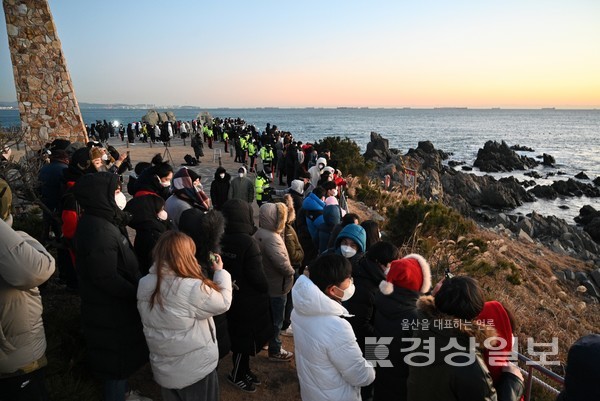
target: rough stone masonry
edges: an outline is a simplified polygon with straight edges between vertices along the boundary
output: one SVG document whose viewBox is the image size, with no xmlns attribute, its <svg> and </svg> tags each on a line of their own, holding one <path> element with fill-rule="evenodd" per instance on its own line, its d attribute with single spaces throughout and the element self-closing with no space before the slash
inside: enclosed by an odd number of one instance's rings
<svg viewBox="0 0 600 401">
<path fill-rule="evenodd" d="M 22 127 L 26 141 L 30 146 L 39 147 L 49 140 L 63 138 L 72 141 L 87 141 L 87 135 L 66 63 L 54 21 L 47 0 L 3 0 L 11 58 Z"/>
</svg>

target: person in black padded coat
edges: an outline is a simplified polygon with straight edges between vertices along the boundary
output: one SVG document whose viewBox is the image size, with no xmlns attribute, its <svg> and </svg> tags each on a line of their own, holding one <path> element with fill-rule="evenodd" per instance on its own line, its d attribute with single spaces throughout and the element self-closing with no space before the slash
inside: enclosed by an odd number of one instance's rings
<svg viewBox="0 0 600 401">
<path fill-rule="evenodd" d="M 82 328 L 87 347 L 87 355 L 90 368 L 104 383 L 104 399 L 124 399 L 127 385 L 127 378 L 148 361 L 148 350 L 137 306 L 136 294 L 139 280 L 141 276 L 136 256 L 129 241 L 125 228 L 127 214 L 118 208 L 115 201 L 115 192 L 118 187 L 118 176 L 111 173 L 98 173 L 82 176 L 73 187 L 75 198 L 83 210 L 74 238 L 76 258 L 76 269 L 78 273 L 81 302 Z"/>
<path fill-rule="evenodd" d="M 262 262 L 262 257 L 258 243 L 252 236 L 255 231 L 252 209 L 249 203 L 238 199 L 232 199 L 225 203 L 221 211 L 225 218 L 225 233 L 221 242 L 222 249 L 221 256 L 226 270 L 231 274 L 233 283 L 233 299 L 231 307 L 227 314 L 230 338 L 233 355 L 233 370 L 227 380 L 242 390 L 248 392 L 254 392 L 256 384 L 261 382 L 251 370 L 249 364 L 249 357 L 256 355 L 273 335 L 273 328 L 268 291 L 268 285 Z"/>
</svg>

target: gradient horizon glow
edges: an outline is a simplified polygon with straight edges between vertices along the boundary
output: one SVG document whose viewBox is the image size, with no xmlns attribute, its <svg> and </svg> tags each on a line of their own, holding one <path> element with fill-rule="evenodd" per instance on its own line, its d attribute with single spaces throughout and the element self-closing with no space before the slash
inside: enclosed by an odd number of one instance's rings
<svg viewBox="0 0 600 401">
<path fill-rule="evenodd" d="M 359 1 L 311 1 L 297 2 L 267 1 L 246 2 L 238 1 L 204 2 L 181 0 L 171 2 L 152 0 L 142 2 L 130 0 L 83 1 L 79 0 L 49 0 L 50 5 L 79 102 L 172 105 L 193 105 L 201 107 L 411 107 L 600 108 L 600 0 L 483 2 L 479 1 L 378 1 L 370 3 Z M 0 101 L 14 101 L 16 97 L 5 22 L 0 32 Z"/>
</svg>

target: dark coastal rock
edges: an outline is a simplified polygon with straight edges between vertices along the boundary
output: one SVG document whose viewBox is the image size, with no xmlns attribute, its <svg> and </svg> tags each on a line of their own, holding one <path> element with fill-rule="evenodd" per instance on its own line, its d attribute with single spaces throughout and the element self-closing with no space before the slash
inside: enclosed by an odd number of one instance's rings
<svg viewBox="0 0 600 401">
<path fill-rule="evenodd" d="M 565 175 L 568 173 L 559 170 L 556 174 L 559 175 Z"/>
<path fill-rule="evenodd" d="M 540 172 L 534 171 L 527 171 L 529 172 L 525 172 L 524 175 L 531 177 L 535 179 L 540 179 L 543 177 L 538 173 Z"/>
<path fill-rule="evenodd" d="M 558 197 L 558 193 L 556 192 L 552 186 L 544 185 L 536 185 L 536 186 L 528 191 L 530 193 L 534 195 L 538 198 L 553 200 L 557 198 Z"/>
<path fill-rule="evenodd" d="M 600 176 L 596 177 L 593 181 L 593 182 L 596 186 L 600 186 Z"/>
<path fill-rule="evenodd" d="M 576 272 L 575 274 L 575 278 L 577 282 L 582 283 L 589 280 L 587 273 L 583 272 Z"/>
<path fill-rule="evenodd" d="M 584 231 L 590 235 L 590 236 L 595 242 L 600 243 L 600 217 L 595 217 L 595 218 L 591 220 L 588 224 L 584 226 Z"/>
<path fill-rule="evenodd" d="M 587 294 L 591 295 L 599 299 L 600 299 L 600 290 L 592 281 L 588 280 L 581 283 L 587 290 Z"/>
<path fill-rule="evenodd" d="M 448 162 L 448 165 L 451 167 L 455 167 L 460 166 L 465 164 L 465 162 L 463 161 L 456 161 L 452 160 Z"/>
<path fill-rule="evenodd" d="M 554 167 L 554 166 L 556 162 L 554 157 L 548 154 L 544 153 L 542 156 L 543 159 L 542 164 L 545 166 Z"/>
<path fill-rule="evenodd" d="M 582 183 L 576 180 L 572 179 L 568 179 L 567 181 L 562 180 L 554 182 L 551 187 L 560 195 L 569 196 L 580 196 L 584 195 L 590 197 L 600 197 L 600 189 L 590 184 Z"/>
<path fill-rule="evenodd" d="M 445 152 L 440 150 L 436 150 L 433 144 L 429 141 L 418 142 L 417 149 L 410 149 L 405 156 L 415 159 L 421 164 L 421 170 L 432 169 L 439 173 L 443 171 L 442 161 L 448 158 L 448 154 Z"/>
<path fill-rule="evenodd" d="M 569 210 L 570 208 L 569 206 L 565 205 L 561 205 L 557 207 L 560 209 L 565 210 Z"/>
<path fill-rule="evenodd" d="M 579 173 L 574 176 L 575 178 L 585 180 L 589 180 L 589 178 L 583 171 Z"/>
<path fill-rule="evenodd" d="M 530 147 L 524 146 L 522 146 L 518 144 L 511 146 L 510 149 L 516 151 L 535 152 L 535 150 Z"/>
<path fill-rule="evenodd" d="M 473 169 L 472 167 L 468 166 L 463 166 L 462 165 L 461 170 L 466 171 L 472 171 Z"/>
<path fill-rule="evenodd" d="M 590 275 L 593 282 L 599 287 L 600 287 L 600 268 L 591 272 Z"/>
<path fill-rule="evenodd" d="M 482 207 L 487 207 L 495 209 L 511 209 L 521 205 L 525 202 L 533 201 L 534 199 L 531 195 L 527 193 L 514 177 L 509 177 L 498 180 L 490 176 L 479 176 L 472 174 L 465 174 L 460 172 L 448 173 L 441 175 L 441 181 L 444 193 L 444 202 L 470 216 L 474 216 L 474 209 Z"/>
<path fill-rule="evenodd" d="M 392 154 L 389 149 L 389 141 L 380 135 L 375 132 L 371 132 L 370 141 L 367 145 L 367 149 L 364 155 L 364 159 L 372 161 L 376 163 L 386 163 L 390 161 Z"/>
<path fill-rule="evenodd" d="M 510 149 L 507 144 L 503 141 L 499 143 L 495 141 L 487 141 L 483 149 L 479 149 L 477 157 L 474 163 L 474 167 L 478 167 L 481 171 L 490 172 L 509 172 L 515 170 L 523 170 L 537 166 L 538 162 L 535 159 L 518 155 L 515 151 Z"/>
<path fill-rule="evenodd" d="M 575 273 L 571 270 L 566 269 L 565 271 L 564 269 L 565 276 L 567 280 L 571 281 L 575 281 Z"/>
<path fill-rule="evenodd" d="M 580 210 L 579 215 L 574 218 L 575 221 L 582 226 L 584 231 L 589 234 L 592 239 L 598 243 L 600 243 L 600 211 L 598 211 L 590 205 L 584 205 Z"/>
<path fill-rule="evenodd" d="M 600 211 L 598 211 L 593 207 L 590 205 L 585 205 L 580 209 L 579 214 L 578 216 L 574 218 L 575 221 L 580 224 L 584 226 L 590 223 L 594 218 L 599 217 L 600 217 Z"/>
</svg>

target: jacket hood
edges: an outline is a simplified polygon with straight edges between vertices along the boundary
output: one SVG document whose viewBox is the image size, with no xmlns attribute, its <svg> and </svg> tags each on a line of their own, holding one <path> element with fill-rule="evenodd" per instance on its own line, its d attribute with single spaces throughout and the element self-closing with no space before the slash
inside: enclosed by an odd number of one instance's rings
<svg viewBox="0 0 600 401">
<path fill-rule="evenodd" d="M 172 185 L 174 189 L 173 193 L 178 198 L 202 210 L 207 211 L 210 207 L 210 203 L 207 195 L 201 190 L 196 189 L 194 185 L 193 186 L 194 174 L 197 178 L 197 174 L 187 168 L 183 167 L 174 174 Z"/>
<path fill-rule="evenodd" d="M 209 266 L 209 252 L 220 253 L 220 242 L 225 230 L 225 218 L 221 212 L 214 210 L 205 213 L 195 208 L 191 208 L 184 211 L 180 217 L 179 230 L 188 235 L 194 240 L 196 247 L 196 256 L 200 264 L 205 267 Z"/>
<path fill-rule="evenodd" d="M 303 202 L 302 208 L 308 211 L 316 211 L 321 210 L 325 207 L 325 203 L 320 199 L 313 193 L 310 193 L 305 199 Z"/>
<path fill-rule="evenodd" d="M 327 159 L 323 157 L 319 157 L 317 160 L 316 165 L 318 168 L 319 164 L 324 164 L 322 165 L 327 166 Z"/>
<path fill-rule="evenodd" d="M 323 210 L 323 219 L 325 224 L 333 226 L 341 222 L 341 210 L 338 205 L 326 205 Z"/>
<path fill-rule="evenodd" d="M 338 302 L 328 297 L 305 275 L 301 275 L 296 282 L 292 290 L 292 294 L 294 301 L 294 308 L 297 314 L 308 316 L 341 316 L 350 317 L 349 311 Z"/>
<path fill-rule="evenodd" d="M 241 172 L 243 172 L 243 176 L 246 177 L 247 175 L 247 171 L 245 167 L 243 166 L 241 166 L 238 170 L 238 175 L 240 172 L 240 170 L 244 170 Z"/>
<path fill-rule="evenodd" d="M 283 203 L 277 202 L 279 203 L 265 203 L 260 207 L 259 212 L 259 226 L 264 229 L 277 233 L 281 233 L 284 229 L 287 222 L 287 207 Z"/>
<path fill-rule="evenodd" d="M 159 180 L 156 176 L 156 170 L 154 166 L 145 169 L 138 178 L 136 182 L 136 191 L 146 191 L 153 192 L 157 194 L 165 199 L 168 198 L 169 188 L 162 187 L 159 182 Z"/>
<path fill-rule="evenodd" d="M 366 233 L 363 227 L 359 225 L 355 224 L 349 224 L 343 228 L 336 239 L 335 244 L 335 248 L 339 248 L 341 243 L 342 239 L 347 238 L 351 239 L 358 244 L 360 248 L 358 252 L 365 252 L 366 246 Z"/>
<path fill-rule="evenodd" d="M 229 234 L 236 233 L 243 233 L 251 235 L 257 230 L 255 228 L 252 207 L 246 202 L 239 199 L 229 199 L 222 207 L 221 211 L 225 219 L 225 233 Z"/>
<path fill-rule="evenodd" d="M 301 180 L 296 180 L 293 180 L 291 184 L 290 189 L 297 193 L 301 195 L 304 193 L 304 182 Z"/>
<path fill-rule="evenodd" d="M 112 173 L 100 172 L 101 173 L 87 174 L 78 179 L 73 189 L 76 200 L 84 210 L 84 213 L 102 217 L 110 221 L 114 221 L 118 215 L 123 214 L 117 206 L 115 199 L 115 192 L 118 186 L 118 176 Z"/>
<path fill-rule="evenodd" d="M 285 204 L 287 208 L 287 224 L 289 224 L 293 223 L 296 219 L 296 213 L 294 208 L 293 199 L 291 195 L 289 194 L 285 194 L 283 198 Z"/>
<path fill-rule="evenodd" d="M 128 225 L 136 230 L 144 229 L 151 230 L 164 231 L 167 226 L 167 222 L 158 219 L 157 215 L 164 206 L 165 204 L 164 200 L 158 196 L 152 195 L 140 197 L 135 197 L 128 201 L 124 211 L 131 214 L 131 218 Z"/>
<path fill-rule="evenodd" d="M 565 380 L 565 389 L 561 394 L 562 400 L 567 401 L 576 400 L 574 401 L 585 400 L 600 399 L 600 387 L 598 380 L 600 368 L 598 362 L 600 359 L 600 334 L 589 334 L 577 340 L 571 347 L 568 353 Z"/>
<path fill-rule="evenodd" d="M 230 181 L 231 177 L 231 175 L 230 174 L 226 172 L 225 168 L 221 167 L 218 167 L 214 175 L 214 180 L 219 181 L 227 182 Z M 220 174 L 222 173 L 226 174 L 225 175 L 223 179 L 220 178 Z"/>
</svg>

